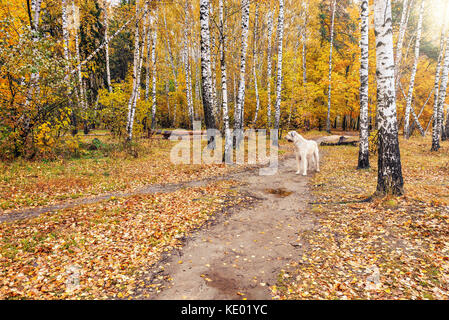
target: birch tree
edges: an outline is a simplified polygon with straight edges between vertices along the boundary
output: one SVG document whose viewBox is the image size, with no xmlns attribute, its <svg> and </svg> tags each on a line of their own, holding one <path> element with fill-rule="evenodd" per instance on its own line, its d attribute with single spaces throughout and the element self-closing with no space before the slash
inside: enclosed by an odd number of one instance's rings
<svg viewBox="0 0 449 320">
<path fill-rule="evenodd" d="M 200 17 L 201 39 L 200 41 L 201 45 L 201 83 L 203 104 L 205 123 L 207 129 L 216 129 L 215 118 L 213 112 L 213 103 L 212 82 L 211 59 L 210 36 L 210 0 L 200 0 Z M 208 148 L 215 148 L 215 140 L 213 136 L 208 136 Z"/>
<path fill-rule="evenodd" d="M 225 135 L 225 144 L 224 157 L 226 163 L 232 163 L 232 139 L 230 130 L 229 119 L 228 102 L 227 79 L 226 51 L 225 21 L 224 20 L 224 7 L 223 0 L 219 0 L 219 15 L 220 53 L 221 75 L 222 97 L 223 126 L 224 131 Z"/>
<path fill-rule="evenodd" d="M 84 89 L 80 55 L 79 40 L 78 30 L 79 26 L 76 26 L 74 33 L 75 45 L 75 56 L 77 63 L 78 87 L 78 92 L 80 107 L 83 113 L 84 133 L 87 134 L 89 130 L 88 128 L 87 121 L 86 116 L 87 118 L 87 105 L 85 91 Z M 72 0 L 72 11 L 73 19 L 79 19 L 76 6 L 74 0 Z"/>
<path fill-rule="evenodd" d="M 306 1 L 303 1 L 303 24 L 301 32 L 302 40 L 302 63 L 303 83 L 304 86 L 307 82 L 307 63 L 306 59 L 307 51 L 307 34 L 308 14 L 309 16 L 308 9 L 308 0 L 304 0 Z"/>
<path fill-rule="evenodd" d="M 168 27 L 167 29 L 166 15 L 164 10 L 163 20 L 164 18 L 164 24 L 166 36 L 166 45 L 168 53 L 168 56 L 170 64 L 172 71 L 174 81 L 175 89 L 176 93 L 178 90 L 178 81 L 177 79 L 178 75 L 177 71 L 177 67 L 175 64 L 170 38 L 169 31 Z M 175 101 L 174 105 L 173 124 L 175 126 L 177 114 L 177 105 Z"/>
<path fill-rule="evenodd" d="M 365 169 L 370 167 L 369 160 L 369 147 L 368 142 L 369 135 L 368 110 L 369 62 L 369 0 L 361 0 L 361 36 L 360 47 L 361 51 L 360 74 L 360 142 L 359 146 L 358 169 Z"/>
<path fill-rule="evenodd" d="M 396 49 L 395 62 L 395 69 L 396 89 L 399 82 L 399 74 L 400 66 L 402 61 L 402 57 L 403 51 L 402 53 L 403 43 L 405 38 L 405 34 L 408 22 L 409 13 L 408 6 L 408 0 L 403 0 L 401 18 L 399 31 Z"/>
<path fill-rule="evenodd" d="M 270 129 L 272 124 L 271 122 L 272 118 L 271 113 L 272 108 L 271 103 L 271 89 L 272 67 L 272 45 L 273 23 L 273 12 L 271 8 L 268 14 L 267 29 L 268 44 L 267 45 L 267 125 Z"/>
<path fill-rule="evenodd" d="M 184 70 L 186 82 L 186 97 L 188 108 L 188 113 L 190 122 L 193 130 L 194 114 L 194 109 L 192 95 L 193 95 L 192 90 L 192 84 L 191 71 L 189 49 L 189 32 L 188 34 L 189 26 L 189 0 L 186 0 L 184 8 L 185 10 L 184 33 Z"/>
<path fill-rule="evenodd" d="M 334 31 L 335 16 L 336 6 L 336 0 L 333 0 L 331 9 L 332 11 L 331 15 L 332 15 L 331 19 L 330 36 L 330 42 L 329 63 L 329 73 L 328 78 L 329 82 L 328 91 L 328 108 L 327 112 L 326 131 L 330 133 L 330 129 L 331 123 L 330 119 L 331 101 L 332 79 L 332 63 L 333 53 Z"/>
<path fill-rule="evenodd" d="M 239 130 L 236 134 L 237 139 L 236 143 L 237 147 L 238 147 L 242 139 L 242 132 L 244 125 L 244 110 L 245 88 L 246 60 L 248 43 L 249 19 L 249 13 L 250 9 L 249 4 L 249 0 L 242 0 L 241 3 L 242 10 L 241 31 L 241 47 L 240 66 L 240 70 L 238 86 L 237 101 L 235 109 L 235 124 L 234 128 Z"/>
<path fill-rule="evenodd" d="M 39 23 L 42 1 L 43 0 L 32 0 L 31 2 L 30 11 L 31 21 L 30 21 L 33 34 L 32 38 L 33 42 L 39 42 Z M 27 106 L 32 102 L 33 96 L 36 91 L 39 92 L 39 79 L 40 77 L 39 72 L 32 72 L 30 78 L 30 87 L 29 87 L 25 103 L 25 106 Z M 29 120 L 27 116 L 26 123 L 26 130 L 28 130 L 29 124 Z"/>
<path fill-rule="evenodd" d="M 443 129 L 444 111 L 443 113 L 446 98 L 449 79 L 449 32 L 448 34 L 444 62 L 441 79 L 439 99 L 438 100 L 438 111 L 436 115 L 438 119 L 436 120 L 434 126 L 438 127 L 438 134 L 442 139 L 444 128 Z"/>
<path fill-rule="evenodd" d="M 258 31 L 259 9 L 259 3 L 256 3 L 255 13 L 255 17 L 253 35 L 253 71 L 254 85 L 256 101 L 256 108 L 253 122 L 255 126 L 256 124 L 258 119 L 258 115 L 260 107 L 260 102 L 258 86 L 257 70 L 257 53 Z"/>
<path fill-rule="evenodd" d="M 405 116 L 404 131 L 404 135 L 407 140 L 410 135 L 410 130 L 409 126 L 410 122 L 410 114 L 412 107 L 413 94 L 416 74 L 419 60 L 420 50 L 420 45 L 422 30 L 423 18 L 425 1 L 422 0 L 420 8 L 418 21 L 417 32 L 415 47 L 415 54 L 414 61 L 411 73 L 408 93 L 406 101 Z"/>
<path fill-rule="evenodd" d="M 440 147 L 440 134 L 441 136 L 440 128 L 438 125 L 439 121 L 438 116 L 439 118 L 439 106 L 440 86 L 440 82 L 442 63 L 444 55 L 444 45 L 446 41 L 446 48 L 449 41 L 449 36 L 445 41 L 444 30 L 444 25 L 442 29 L 440 41 L 440 51 L 437 64 L 435 76 L 434 89 L 434 95 L 433 118 L 432 141 L 431 151 L 438 151 Z"/>
<path fill-rule="evenodd" d="M 152 14 L 150 22 L 152 26 L 152 42 L 151 53 L 152 75 L 152 98 L 151 121 L 151 129 L 155 130 L 156 124 L 157 99 L 157 76 L 156 55 L 157 33 L 156 23 L 154 14 L 153 16 Z"/>
<path fill-rule="evenodd" d="M 278 48 L 277 81 L 276 93 L 275 116 L 275 124 L 274 126 L 278 131 L 280 122 L 280 116 L 282 85 L 282 73 L 283 51 L 284 25 L 284 0 L 279 0 L 279 6 L 278 29 Z"/>
<path fill-rule="evenodd" d="M 109 2 L 106 0 L 104 0 L 104 19 L 105 33 L 104 37 L 105 49 L 106 74 L 108 90 L 110 92 L 112 92 L 111 79 L 110 67 L 109 46 L 109 16 L 108 18 Z"/>
<path fill-rule="evenodd" d="M 403 195 L 403 182 L 400 153 L 398 137 L 398 127 L 396 109 L 396 101 L 394 71 L 395 69 L 393 47 L 391 5 L 391 0 L 376 0 L 374 4 L 374 23 L 376 38 L 376 64 L 377 86 L 377 100 L 379 117 L 378 150 L 378 172 L 377 193 L 381 195 L 389 194 L 398 195 Z"/>
<path fill-rule="evenodd" d="M 140 62 L 139 59 L 140 55 L 139 36 L 140 38 L 139 29 L 139 19 L 137 19 L 139 2 L 140 1 L 136 0 L 136 16 L 134 38 L 135 36 L 134 43 L 133 70 L 133 82 L 131 95 L 128 102 L 127 130 L 127 141 L 131 141 L 133 136 L 134 114 L 134 109 L 133 111 L 135 97 L 137 93 L 137 85 L 138 67 Z"/>
</svg>

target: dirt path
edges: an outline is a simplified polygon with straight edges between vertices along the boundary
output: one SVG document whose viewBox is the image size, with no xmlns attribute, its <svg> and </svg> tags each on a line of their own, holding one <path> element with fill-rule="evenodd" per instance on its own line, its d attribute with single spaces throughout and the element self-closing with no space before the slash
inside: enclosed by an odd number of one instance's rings
<svg viewBox="0 0 449 320">
<path fill-rule="evenodd" d="M 150 272 L 147 284 L 152 284 L 153 288 L 140 293 L 140 298 L 145 298 L 165 300 L 178 299 L 272 299 L 268 286 L 276 283 L 280 270 L 290 262 L 297 260 L 303 250 L 298 238 L 298 232 L 314 229 L 315 217 L 306 210 L 309 197 L 307 182 L 308 178 L 295 174 L 295 158 L 288 158 L 281 162 L 278 174 L 271 176 L 260 176 L 253 173 L 240 178 L 245 184 L 240 191 L 249 193 L 259 199 L 252 208 L 235 208 L 233 212 L 223 215 L 212 225 L 202 229 L 189 239 L 181 250 L 171 254 Z"/>
<path fill-rule="evenodd" d="M 238 171 L 220 176 L 206 178 L 199 180 L 195 180 L 177 183 L 158 184 L 154 184 L 143 186 L 131 191 L 119 191 L 111 192 L 95 196 L 77 199 L 72 201 L 67 201 L 46 206 L 21 209 L 11 211 L 7 213 L 2 213 L 0 210 L 0 223 L 5 222 L 26 219 L 35 217 L 47 212 L 51 212 L 55 211 L 87 204 L 92 204 L 106 200 L 112 197 L 116 198 L 158 193 L 171 193 L 184 188 L 195 187 L 201 187 L 206 185 L 213 181 L 217 181 L 235 179 L 240 179 L 240 176 L 248 174 L 244 171 L 238 170 Z M 248 169 L 252 172 L 256 172 L 257 167 Z"/>
</svg>

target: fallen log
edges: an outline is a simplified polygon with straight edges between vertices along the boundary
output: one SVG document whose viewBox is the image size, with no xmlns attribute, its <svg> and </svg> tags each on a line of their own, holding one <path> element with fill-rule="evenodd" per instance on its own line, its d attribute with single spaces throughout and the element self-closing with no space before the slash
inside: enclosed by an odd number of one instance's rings
<svg viewBox="0 0 449 320">
<path fill-rule="evenodd" d="M 168 139 L 172 136 L 176 137 L 189 136 L 201 136 L 202 134 L 206 134 L 206 131 L 202 131 L 196 130 L 198 131 L 189 130 L 191 131 L 185 130 L 152 130 L 151 132 L 151 136 L 156 135 L 162 135 L 164 139 Z"/>
<path fill-rule="evenodd" d="M 356 146 L 359 142 L 358 137 L 346 136 L 327 136 L 329 137 L 324 137 L 320 138 L 318 142 L 322 146 L 334 146 L 349 145 Z"/>
</svg>

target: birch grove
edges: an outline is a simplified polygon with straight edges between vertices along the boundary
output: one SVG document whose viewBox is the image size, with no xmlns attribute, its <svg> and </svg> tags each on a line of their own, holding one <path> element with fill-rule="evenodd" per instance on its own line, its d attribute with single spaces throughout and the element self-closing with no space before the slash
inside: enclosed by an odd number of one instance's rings
<svg viewBox="0 0 449 320">
<path fill-rule="evenodd" d="M 26 15 L 29 21 L 32 58 L 23 62 L 28 70 L 10 78 L 10 90 L 3 90 L 17 107 L 19 125 L 11 126 L 10 133 L 20 126 L 21 133 L 17 145 L 35 136 L 34 130 L 44 132 L 44 115 L 53 104 L 68 109 L 70 130 L 75 133 L 78 127 L 84 128 L 86 133 L 92 128 L 103 127 L 119 137 L 132 141 L 153 136 L 157 129 L 178 127 L 192 130 L 195 119 L 201 121 L 202 129 L 219 129 L 223 134 L 230 130 L 238 148 L 243 137 L 240 133 L 247 127 L 278 128 L 281 135 L 287 130 L 327 130 L 360 131 L 359 167 L 369 166 L 370 144 L 375 143 L 376 130 L 370 134 L 378 125 L 377 91 L 367 87 L 374 86 L 374 47 L 367 49 L 369 28 L 366 24 L 365 2 L 325 0 L 253 1 L 245 0 L 159 2 L 155 1 L 135 1 L 112 2 L 105 0 L 57 0 L 58 6 L 48 6 L 45 1 L 30 0 Z M 443 95 L 447 30 L 443 28 L 439 49 L 433 35 L 441 26 L 433 17 L 443 11 L 442 6 L 429 1 L 398 0 L 394 5 L 392 27 L 395 86 L 397 112 L 400 116 L 397 130 L 403 130 L 405 138 L 413 138 L 415 133 L 425 134 L 429 122 L 432 126 L 432 150 L 438 150 L 440 142 L 447 137 L 447 94 Z M 57 41 L 53 45 L 62 62 L 54 64 L 55 70 L 62 66 L 66 84 L 63 101 L 46 102 L 58 89 L 54 82 L 41 78 L 45 56 L 42 51 L 49 39 Z M 64 118 L 64 129 L 51 129 L 53 137 L 63 137 L 67 122 Z M 34 108 L 37 114 L 31 115 L 24 111 Z M 13 88 L 18 83 L 25 88 Z M 16 99 L 15 91 L 23 95 Z M 41 5 L 46 14 L 41 14 Z M 2 50 L 13 50 L 14 46 Z"/>
</svg>

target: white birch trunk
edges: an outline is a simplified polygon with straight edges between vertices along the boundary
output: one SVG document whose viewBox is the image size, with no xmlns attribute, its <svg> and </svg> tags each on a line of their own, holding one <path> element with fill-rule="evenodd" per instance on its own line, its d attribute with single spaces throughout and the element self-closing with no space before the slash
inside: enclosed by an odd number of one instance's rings
<svg viewBox="0 0 449 320">
<path fill-rule="evenodd" d="M 191 125 L 193 130 L 194 114 L 194 109 L 192 95 L 193 95 L 192 90 L 191 65 L 190 67 L 189 43 L 189 36 L 188 32 L 189 28 L 189 0 L 185 0 L 185 12 L 184 35 L 184 68 L 186 83 L 186 98 L 188 109 L 188 114 Z"/>
<path fill-rule="evenodd" d="M 172 71 L 174 81 L 175 89 L 176 93 L 178 90 L 178 82 L 177 78 L 178 76 L 177 71 L 177 67 L 174 60 L 171 44 L 170 38 L 169 31 L 167 27 L 165 11 L 164 12 L 164 17 L 163 15 L 164 20 L 164 24 L 166 35 L 166 45 L 168 53 L 169 60 Z M 177 112 L 177 104 L 175 101 L 174 105 L 173 120 L 173 125 L 176 126 Z"/>
<path fill-rule="evenodd" d="M 224 9 L 223 0 L 219 0 L 219 14 L 220 36 L 220 54 L 221 74 L 222 96 L 223 127 L 225 135 L 225 146 L 224 155 L 225 163 L 232 163 L 232 141 L 229 122 L 228 98 L 227 85 L 227 77 L 226 54 L 226 41 L 224 19 Z"/>
<path fill-rule="evenodd" d="M 32 0 L 31 3 L 32 26 L 33 32 L 33 42 L 38 42 L 39 40 L 38 31 L 39 33 L 39 22 L 42 0 Z M 39 79 L 40 77 L 39 72 L 33 72 L 30 76 L 30 86 L 28 90 L 27 95 L 25 102 L 25 106 L 28 106 L 31 102 L 33 98 L 35 91 L 40 92 L 39 85 Z M 30 121 L 28 115 L 25 115 L 25 128 L 28 132 Z"/>
<path fill-rule="evenodd" d="M 413 94 L 416 74 L 419 60 L 420 50 L 420 45 L 422 30 L 424 7 L 425 2 L 426 1 L 422 0 L 421 3 L 419 14 L 417 32 L 415 47 L 415 54 L 414 61 L 411 73 L 409 88 L 407 97 L 406 102 L 405 114 L 404 131 L 404 137 L 408 140 L 410 133 L 409 127 L 410 125 L 410 114 L 412 107 Z"/>
<path fill-rule="evenodd" d="M 76 28 L 74 34 L 75 40 L 75 56 L 77 63 L 78 86 L 79 94 L 79 101 L 83 116 L 82 116 L 84 124 L 84 133 L 86 134 L 88 133 L 87 122 L 87 107 L 86 96 L 84 88 L 80 58 L 79 38 L 77 29 Z M 72 0 L 72 12 L 74 15 L 76 11 L 75 2 Z"/>
<path fill-rule="evenodd" d="M 279 0 L 279 6 L 278 29 L 278 50 L 277 73 L 276 95 L 275 112 L 275 122 L 274 126 L 278 131 L 280 123 L 281 101 L 282 85 L 282 81 L 283 73 L 282 75 L 283 51 L 284 25 L 284 0 Z"/>
<path fill-rule="evenodd" d="M 244 110 L 245 90 L 245 86 L 246 62 L 248 42 L 249 20 L 249 13 L 250 9 L 249 4 L 249 0 L 242 0 L 241 3 L 242 8 L 241 33 L 241 46 L 240 69 L 237 99 L 236 110 L 235 129 L 243 130 L 244 124 Z M 240 144 L 242 137 L 239 133 L 237 143 Z"/>
<path fill-rule="evenodd" d="M 272 67 L 272 45 L 273 23 L 273 12 L 271 8 L 268 14 L 267 30 L 268 43 L 267 52 L 267 125 L 270 129 L 272 125 L 272 118 L 271 113 L 272 109 L 271 102 L 271 89 Z"/>
<path fill-rule="evenodd" d="M 216 129 L 216 126 L 213 108 L 212 78 L 211 61 L 210 34 L 210 0 L 200 0 L 200 8 L 201 44 L 201 74 L 202 94 L 204 115 L 206 127 L 208 129 Z M 208 136 L 208 148 L 215 148 L 215 140 L 213 136 Z"/>
<path fill-rule="evenodd" d="M 256 108 L 253 122 L 255 126 L 256 124 L 258 119 L 258 115 L 260 107 L 260 101 L 258 88 L 257 67 L 257 50 L 258 34 L 258 30 L 259 8 L 259 3 L 256 3 L 255 16 L 254 28 L 253 37 L 254 44 L 253 45 L 253 71 L 254 85 L 256 101 Z"/>
<path fill-rule="evenodd" d="M 377 193 L 380 195 L 390 194 L 399 195 L 403 194 L 403 182 L 398 135 L 398 127 L 396 109 L 396 101 L 394 72 L 395 68 L 393 48 L 391 4 L 391 0 L 376 0 L 374 4 L 374 22 L 376 38 L 376 64 L 378 108 L 379 115 L 378 124 L 379 128 L 378 157 L 378 172 Z"/>
<path fill-rule="evenodd" d="M 444 28 L 443 26 L 442 30 L 440 42 L 440 51 L 437 64 L 435 77 L 434 88 L 434 97 L 433 118 L 432 141 L 431 151 L 438 151 L 440 147 L 440 136 L 441 134 L 439 124 L 438 126 L 439 121 L 438 116 L 439 118 L 439 107 L 440 85 L 440 80 L 442 63 L 444 55 L 444 44 L 449 42 L 449 38 L 448 36 L 445 42 Z"/>
<path fill-rule="evenodd" d="M 441 79 L 439 99 L 438 100 L 438 112 L 437 114 L 438 118 L 436 124 L 438 128 L 440 138 L 442 137 L 444 128 L 443 129 L 444 111 L 443 113 L 446 98 L 449 79 L 449 34 L 447 40 L 445 56 Z"/>
<path fill-rule="evenodd" d="M 331 19 L 330 36 L 330 43 L 329 64 L 329 73 L 328 77 L 329 81 L 328 94 L 328 105 L 327 116 L 326 127 L 326 131 L 330 133 L 330 125 L 331 127 L 330 119 L 331 101 L 332 79 L 332 64 L 333 52 L 334 30 L 335 15 L 336 7 L 336 0 L 333 0 L 332 5 L 332 15 Z"/>
<path fill-rule="evenodd" d="M 308 9 L 308 0 L 307 0 L 303 2 L 304 9 L 303 12 L 303 17 L 302 38 L 302 62 L 303 80 L 303 84 L 304 86 L 307 82 L 307 63 L 306 59 L 307 51 L 307 34 L 308 14 L 309 14 Z"/>
<path fill-rule="evenodd" d="M 157 76 L 156 55 L 157 31 L 157 29 L 155 25 L 153 25 L 152 44 L 151 54 L 152 70 L 152 114 L 151 129 L 155 129 L 156 125 L 156 121 L 157 101 Z M 153 23 L 156 24 L 156 22 Z"/>
<path fill-rule="evenodd" d="M 140 45 L 139 36 L 139 19 L 137 19 L 138 11 L 138 0 L 136 0 L 136 12 L 135 35 L 134 45 L 133 70 L 133 84 L 130 98 L 128 104 L 127 130 L 127 140 L 132 142 L 133 132 L 134 116 L 134 112 L 133 108 L 136 94 L 136 88 L 138 72 L 139 60 L 140 54 L 140 50 L 139 43 Z"/>
<path fill-rule="evenodd" d="M 399 73 L 400 67 L 402 60 L 402 52 L 403 44 L 405 36 L 405 32 L 407 27 L 408 17 L 408 0 L 403 0 L 403 5 L 400 24 L 399 32 L 396 49 L 395 62 L 395 74 L 396 84 L 399 80 Z"/>
<path fill-rule="evenodd" d="M 106 71 L 107 81 L 108 91 L 112 93 L 111 78 L 110 68 L 109 47 L 109 40 L 108 36 L 109 32 L 109 19 L 108 15 L 109 3 L 108 1 L 104 0 L 104 16 L 105 34 L 104 38 L 105 48 Z"/>
<path fill-rule="evenodd" d="M 369 125 L 368 120 L 369 114 L 368 105 L 369 75 L 369 0 L 361 0 L 361 39 L 360 43 L 361 55 L 360 78 L 361 79 L 360 92 L 360 141 L 359 148 L 358 169 L 365 169 L 370 167 L 369 162 Z"/>
</svg>

